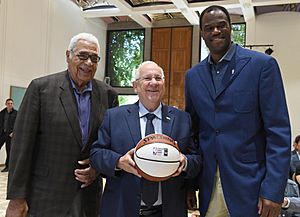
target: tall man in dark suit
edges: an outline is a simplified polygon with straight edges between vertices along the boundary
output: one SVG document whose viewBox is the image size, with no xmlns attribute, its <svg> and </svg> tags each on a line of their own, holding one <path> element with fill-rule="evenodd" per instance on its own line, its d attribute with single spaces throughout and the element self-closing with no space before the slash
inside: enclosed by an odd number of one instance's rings
<svg viewBox="0 0 300 217">
<path fill-rule="evenodd" d="M 30 217 L 98 217 L 102 181 L 94 169 L 90 167 L 88 159 L 92 142 L 97 139 L 97 130 L 101 123 L 106 109 L 117 105 L 117 94 L 111 87 L 100 81 L 93 79 L 100 59 L 99 54 L 99 44 L 96 37 L 87 33 L 80 33 L 71 39 L 66 55 L 68 67 L 66 71 L 36 79 L 31 82 L 26 92 L 17 117 L 11 151 L 11 163 L 9 169 L 7 196 L 10 200 L 7 210 L 7 217 L 26 216 L 27 210 Z"/>
<path fill-rule="evenodd" d="M 11 137 L 12 139 L 14 125 L 17 114 L 17 112 L 13 107 L 13 99 L 10 98 L 6 100 L 5 105 L 7 107 L 0 111 L 0 150 L 4 144 L 5 142 L 6 146 L 6 155 L 5 168 L 0 172 L 8 172 L 9 161 L 10 157 L 11 141 Z"/>
<path fill-rule="evenodd" d="M 196 176 L 200 170 L 201 160 L 191 139 L 191 120 L 189 114 L 172 107 L 162 104 L 161 101 L 164 91 L 164 76 L 162 68 L 152 61 L 146 61 L 139 66 L 136 75 L 136 79 L 133 83 L 134 91 L 139 95 L 139 100 L 136 104 L 127 105 L 108 110 L 105 115 L 102 125 L 99 130 L 97 142 L 93 144 L 91 152 L 91 166 L 107 177 L 101 208 L 101 217 L 140 217 L 144 216 L 151 217 L 182 217 L 187 216 L 186 197 L 186 189 L 185 185 L 188 178 Z M 159 191 L 155 195 L 152 203 L 147 202 L 146 197 L 149 196 L 147 192 L 143 191 L 145 181 L 140 176 L 137 171 L 133 157 L 134 148 L 141 138 L 145 137 L 147 126 L 147 116 L 154 116 L 152 121 L 154 128 L 154 132 L 166 134 L 178 142 L 180 148 L 181 154 L 180 166 L 173 178 L 160 182 L 155 189 Z"/>
<path fill-rule="evenodd" d="M 203 153 L 203 171 L 199 178 L 199 189 L 200 214 L 207 217 L 222 217 L 226 216 L 237 217 L 277 217 L 280 212 L 289 169 L 290 155 L 290 125 L 283 84 L 278 65 L 275 59 L 268 55 L 242 48 L 231 42 L 231 30 L 230 16 L 225 8 L 218 6 L 210 6 L 202 12 L 200 19 L 200 25 L 202 36 L 210 52 L 208 57 L 188 71 L 186 75 L 186 109 L 191 115 L 198 133 L 199 146 Z"/>
</svg>

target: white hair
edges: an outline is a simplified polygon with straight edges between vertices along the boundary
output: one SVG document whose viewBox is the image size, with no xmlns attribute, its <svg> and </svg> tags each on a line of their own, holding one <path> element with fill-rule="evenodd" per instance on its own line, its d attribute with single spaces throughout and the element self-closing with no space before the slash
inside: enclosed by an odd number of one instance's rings
<svg viewBox="0 0 300 217">
<path fill-rule="evenodd" d="M 71 38 L 68 48 L 68 51 L 73 51 L 73 50 L 76 46 L 78 41 L 81 40 L 85 40 L 89 42 L 94 43 L 97 45 L 98 51 L 99 53 L 100 49 L 100 48 L 98 40 L 95 36 L 89 33 L 80 33 L 76 35 Z"/>
<path fill-rule="evenodd" d="M 135 80 L 138 80 L 140 77 L 140 75 L 142 67 L 148 64 L 154 64 L 157 68 L 158 66 L 158 68 L 162 75 L 162 78 L 164 78 L 164 72 L 162 68 L 156 63 L 152 61 L 144 61 L 144 62 L 140 64 L 136 70 L 135 75 Z"/>
</svg>

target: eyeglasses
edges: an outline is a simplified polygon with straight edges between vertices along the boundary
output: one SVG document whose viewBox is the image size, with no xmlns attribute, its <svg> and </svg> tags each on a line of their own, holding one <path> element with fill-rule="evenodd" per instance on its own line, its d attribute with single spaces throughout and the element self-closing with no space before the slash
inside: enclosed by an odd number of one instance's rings
<svg viewBox="0 0 300 217">
<path fill-rule="evenodd" d="M 150 75 L 148 76 L 147 76 L 136 79 L 138 82 L 138 80 L 148 82 L 152 81 L 153 77 L 157 82 L 163 81 L 162 80 L 165 78 L 159 75 Z"/>
<path fill-rule="evenodd" d="M 90 57 L 91 62 L 96 63 L 98 63 L 99 62 L 101 58 L 99 56 L 95 54 L 91 54 L 84 52 L 80 52 L 80 53 L 76 55 L 79 59 L 84 61 L 89 59 Z"/>
</svg>

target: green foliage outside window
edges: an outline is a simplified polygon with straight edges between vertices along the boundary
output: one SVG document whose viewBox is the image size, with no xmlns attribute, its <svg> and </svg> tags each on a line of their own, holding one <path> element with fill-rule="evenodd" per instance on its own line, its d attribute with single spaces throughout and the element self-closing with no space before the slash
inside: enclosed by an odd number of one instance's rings
<svg viewBox="0 0 300 217">
<path fill-rule="evenodd" d="M 135 71 L 139 64 L 143 62 L 144 46 L 144 30 L 127 30 L 123 31 L 108 31 L 108 47 L 107 74 L 111 79 L 111 86 L 127 87 L 131 86 L 131 82 L 135 75 Z"/>
<path fill-rule="evenodd" d="M 136 95 L 118 95 L 119 105 L 120 105 L 132 104 L 138 101 L 138 96 Z"/>
<path fill-rule="evenodd" d="M 246 25 L 245 23 L 242 23 L 238 24 L 232 24 L 232 40 L 236 43 L 242 46 L 246 45 L 245 44 L 246 34 Z"/>
</svg>

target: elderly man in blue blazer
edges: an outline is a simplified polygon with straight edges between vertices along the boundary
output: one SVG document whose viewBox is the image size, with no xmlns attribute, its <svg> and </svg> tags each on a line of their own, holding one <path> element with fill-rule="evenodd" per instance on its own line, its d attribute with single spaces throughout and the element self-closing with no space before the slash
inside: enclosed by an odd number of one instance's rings
<svg viewBox="0 0 300 217">
<path fill-rule="evenodd" d="M 189 70 L 186 75 L 186 110 L 191 114 L 195 129 L 198 133 L 199 148 L 203 153 L 203 170 L 199 178 L 199 191 L 200 211 L 202 216 L 211 217 L 221 217 L 225 216 L 238 217 L 277 217 L 280 212 L 289 169 L 290 155 L 290 125 L 282 79 L 278 65 L 275 59 L 270 56 L 243 48 L 231 42 L 231 31 L 230 16 L 225 8 L 218 6 L 210 6 L 202 12 L 200 19 L 200 25 L 202 36 L 211 53 L 207 58 Z"/>
<path fill-rule="evenodd" d="M 162 68 L 152 61 L 146 61 L 139 66 L 136 75 L 136 79 L 133 83 L 133 88 L 140 98 L 137 103 L 123 106 L 113 109 L 107 111 L 98 133 L 98 139 L 93 145 L 90 158 L 92 167 L 106 176 L 106 183 L 101 206 L 101 217 L 140 217 L 144 216 L 151 217 L 183 217 L 187 216 L 186 194 L 187 190 L 186 186 L 187 178 L 195 177 L 201 169 L 201 158 L 192 142 L 191 125 L 191 120 L 189 114 L 173 107 L 162 104 L 161 101 L 164 91 L 164 76 Z M 145 136 L 146 117 L 148 113 L 156 115 L 152 122 L 153 122 L 155 133 L 162 133 L 174 139 L 178 143 L 181 153 L 180 165 L 175 175 L 169 179 L 158 184 L 158 193 L 155 197 L 153 204 L 146 203 L 146 193 L 142 193 L 144 180 L 140 176 L 137 171 L 133 157 L 134 148 L 141 138 Z"/>
</svg>

